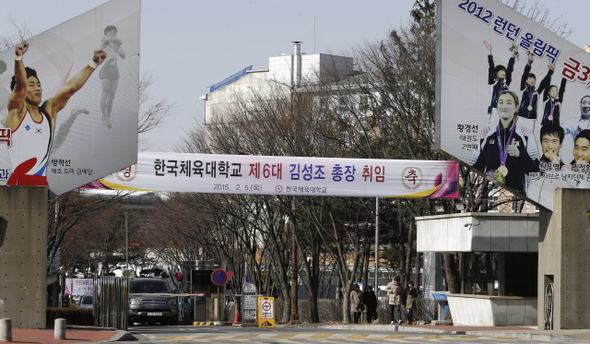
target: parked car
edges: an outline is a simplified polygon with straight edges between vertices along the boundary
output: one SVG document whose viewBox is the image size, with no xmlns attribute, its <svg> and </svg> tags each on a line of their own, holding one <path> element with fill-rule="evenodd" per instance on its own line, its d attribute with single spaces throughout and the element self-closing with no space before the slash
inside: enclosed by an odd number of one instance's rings
<svg viewBox="0 0 590 344">
<path fill-rule="evenodd" d="M 131 282 L 129 297 L 129 324 L 138 323 L 153 323 L 157 322 L 165 324 L 178 324 L 178 303 L 169 286 L 164 280 L 153 278 L 135 278 Z"/>
<path fill-rule="evenodd" d="M 76 305 L 77 308 L 85 308 L 92 309 L 93 307 L 93 296 L 89 295 L 91 296 L 86 295 L 81 297 L 80 298 Z"/>
</svg>

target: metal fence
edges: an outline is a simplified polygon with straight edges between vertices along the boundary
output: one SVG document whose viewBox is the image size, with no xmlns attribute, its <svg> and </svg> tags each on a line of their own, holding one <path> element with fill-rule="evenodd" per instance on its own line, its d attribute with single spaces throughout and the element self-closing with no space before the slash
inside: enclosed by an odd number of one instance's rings
<svg viewBox="0 0 590 344">
<path fill-rule="evenodd" d="M 127 330 L 128 322 L 128 296 L 130 288 L 130 278 L 110 276 L 104 276 L 100 277 L 95 277 L 93 281 L 93 307 L 94 325 L 101 327 L 113 327 L 117 329 Z"/>
</svg>

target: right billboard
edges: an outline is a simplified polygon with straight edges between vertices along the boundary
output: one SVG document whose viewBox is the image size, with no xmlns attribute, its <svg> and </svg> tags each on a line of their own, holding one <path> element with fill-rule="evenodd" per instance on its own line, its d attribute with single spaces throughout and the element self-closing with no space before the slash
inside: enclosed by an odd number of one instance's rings
<svg viewBox="0 0 590 344">
<path fill-rule="evenodd" d="M 558 188 L 589 188 L 590 182 L 590 57 L 586 52 L 496 0 L 437 0 L 437 108 L 436 147 L 498 182 L 511 191 L 551 210 L 553 206 L 553 189 Z"/>
</svg>

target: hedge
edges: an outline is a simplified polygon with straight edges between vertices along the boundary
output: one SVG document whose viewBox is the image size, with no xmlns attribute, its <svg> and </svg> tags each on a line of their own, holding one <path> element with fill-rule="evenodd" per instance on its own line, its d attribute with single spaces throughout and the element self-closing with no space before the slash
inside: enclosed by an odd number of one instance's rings
<svg viewBox="0 0 590 344">
<path fill-rule="evenodd" d="M 66 318 L 66 325 L 78 325 L 93 326 L 94 324 L 93 313 L 92 315 L 93 309 L 75 308 L 46 308 L 46 321 L 48 327 L 52 327 L 56 318 Z"/>
</svg>

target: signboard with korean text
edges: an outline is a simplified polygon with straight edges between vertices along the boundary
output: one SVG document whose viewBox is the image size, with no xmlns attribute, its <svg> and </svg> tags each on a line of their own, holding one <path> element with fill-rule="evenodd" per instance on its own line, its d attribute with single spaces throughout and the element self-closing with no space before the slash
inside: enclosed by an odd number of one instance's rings
<svg viewBox="0 0 590 344">
<path fill-rule="evenodd" d="M 275 327 L 274 304 L 274 297 L 258 297 L 258 315 L 257 319 L 259 327 Z"/>
<path fill-rule="evenodd" d="M 136 162 L 138 109 L 140 0 L 113 0 L 84 13 L 0 53 L 0 185 L 49 185 L 50 195 L 55 196 L 81 186 Z M 29 82 L 37 88 L 30 94 L 26 92 Z"/>
<path fill-rule="evenodd" d="M 511 191 L 551 210 L 553 205 L 553 189 L 558 188 L 588 188 L 590 184 L 590 56 L 581 49 L 496 0 L 438 0 L 437 5 L 437 110 L 436 147 L 477 170 Z"/>
<path fill-rule="evenodd" d="M 257 292 L 256 286 L 254 283 L 248 282 L 244 284 L 242 288 L 242 293 L 245 294 L 256 294 Z"/>
<path fill-rule="evenodd" d="M 317 196 L 387 197 L 457 198 L 458 189 L 458 163 L 449 161 L 394 160 L 262 156 L 173 153 L 152 152 L 138 154 L 138 164 L 117 172 L 97 181 L 85 187 L 101 189 L 215 193 Z"/>
<path fill-rule="evenodd" d="M 256 313 L 257 305 L 257 296 L 252 294 L 253 295 L 248 295 L 244 294 L 242 299 L 243 305 L 242 304 L 243 314 L 243 319 L 246 320 L 256 320 L 257 318 L 257 311 Z"/>
<path fill-rule="evenodd" d="M 65 295 L 93 295 L 93 279 L 75 278 L 66 278 L 65 287 Z"/>
</svg>

